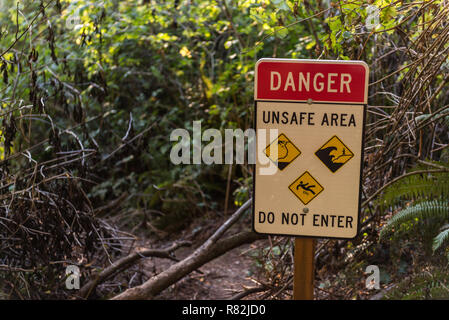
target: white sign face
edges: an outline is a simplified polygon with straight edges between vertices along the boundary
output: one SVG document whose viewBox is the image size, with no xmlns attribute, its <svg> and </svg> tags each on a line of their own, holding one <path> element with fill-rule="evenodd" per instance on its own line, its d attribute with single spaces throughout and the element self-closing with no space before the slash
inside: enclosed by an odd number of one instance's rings
<svg viewBox="0 0 449 320">
<path fill-rule="evenodd" d="M 267 135 L 264 139 L 267 145 L 261 152 L 279 168 L 274 175 L 258 174 L 259 169 L 266 166 L 259 157 L 255 167 L 254 204 L 254 228 L 256 232 L 268 234 L 344 238 L 352 238 L 356 236 L 358 227 L 360 172 L 362 156 L 362 138 L 364 119 L 364 105 L 354 105 L 315 104 L 283 102 L 257 102 L 256 111 L 256 129 L 266 129 Z M 268 135 L 269 129 L 277 129 L 279 134 L 275 140 L 271 141 Z M 277 145 L 277 154 L 271 150 L 276 149 L 273 144 Z"/>
<path fill-rule="evenodd" d="M 285 99 L 289 101 L 257 100 L 257 95 L 270 96 L 262 92 L 263 85 L 259 85 L 259 91 L 256 95 L 255 120 L 258 154 L 254 172 L 253 209 L 253 227 L 256 232 L 264 234 L 352 239 L 358 234 L 360 205 L 361 177 L 361 168 L 363 156 L 363 138 L 365 119 L 365 84 L 357 83 L 357 88 L 364 88 L 364 93 L 352 91 L 361 102 L 347 103 L 353 96 L 345 94 L 345 102 L 292 102 L 292 93 Z M 333 84 L 336 88 L 342 83 L 348 93 L 353 89 L 348 79 L 357 77 L 365 79 L 365 74 L 355 74 L 356 70 L 344 79 L 348 81 Z M 276 60 L 270 59 L 264 71 L 267 75 L 274 75 L 278 71 L 271 71 L 268 67 L 276 69 Z M 269 162 L 277 168 L 272 175 L 262 172 Z M 286 63 L 283 58 L 279 74 L 287 72 Z M 266 88 L 279 89 L 272 84 L 273 80 L 267 77 L 271 84 Z M 256 65 L 256 78 L 259 83 L 264 80 L 258 78 Z M 327 95 L 322 95 L 320 100 L 325 100 Z M 319 70 L 321 74 L 325 77 L 325 71 Z M 367 71 L 366 65 L 359 64 Z M 307 69 L 303 69 L 303 74 L 307 74 Z M 308 84 L 303 80 L 303 88 Z M 274 128 L 278 133 L 272 135 Z M 290 84 L 287 89 L 295 86 Z M 307 97 L 306 93 L 302 92 L 303 96 Z M 335 101 L 336 95 L 331 96 Z"/>
</svg>

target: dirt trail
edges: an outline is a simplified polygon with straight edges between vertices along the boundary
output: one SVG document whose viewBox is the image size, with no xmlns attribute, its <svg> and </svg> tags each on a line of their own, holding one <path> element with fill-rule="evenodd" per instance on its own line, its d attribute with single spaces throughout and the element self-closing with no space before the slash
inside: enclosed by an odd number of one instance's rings
<svg viewBox="0 0 449 320">
<path fill-rule="evenodd" d="M 242 291 L 247 287 L 253 287 L 257 285 L 251 278 L 251 270 L 254 265 L 254 261 L 245 253 L 251 249 L 251 245 L 244 245 L 234 249 L 202 266 L 199 270 L 201 272 L 193 272 L 182 279 L 161 293 L 156 299 L 177 300 L 182 299 L 191 300 L 228 299 L 234 295 Z M 166 259 L 150 258 L 143 263 L 143 268 L 152 272 L 159 273 L 175 263 Z M 189 255 L 194 249 L 189 248 L 184 248 L 177 251 L 176 258 L 182 259 Z"/>
</svg>

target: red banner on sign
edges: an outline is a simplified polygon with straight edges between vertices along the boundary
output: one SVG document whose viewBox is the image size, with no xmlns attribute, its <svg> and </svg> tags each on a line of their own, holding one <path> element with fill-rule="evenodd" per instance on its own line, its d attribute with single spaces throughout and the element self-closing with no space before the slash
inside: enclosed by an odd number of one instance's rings
<svg viewBox="0 0 449 320">
<path fill-rule="evenodd" d="M 337 61 L 315 60 L 273 59 L 260 59 L 256 65 L 255 96 L 255 100 L 303 101 L 307 101 L 310 99 L 315 102 L 336 102 L 366 104 L 367 100 L 368 66 L 363 61 Z"/>
</svg>

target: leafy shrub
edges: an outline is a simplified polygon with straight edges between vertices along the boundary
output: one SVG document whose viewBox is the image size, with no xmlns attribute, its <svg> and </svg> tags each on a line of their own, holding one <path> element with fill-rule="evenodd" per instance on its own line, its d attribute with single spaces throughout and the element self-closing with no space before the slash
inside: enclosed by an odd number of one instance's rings
<svg viewBox="0 0 449 320">
<path fill-rule="evenodd" d="M 404 203 L 408 203 L 406 207 L 401 209 L 391 217 L 381 231 L 380 235 L 380 239 L 385 239 L 393 232 L 399 231 L 402 235 L 406 234 L 410 235 L 419 234 L 422 240 L 428 245 L 432 245 L 433 251 L 440 250 L 449 238 L 449 232 L 446 224 L 449 219 L 449 205 L 447 201 L 449 194 L 449 175 L 446 173 L 439 174 L 418 174 L 409 176 L 390 186 L 386 191 L 382 198 L 383 205 L 395 207 L 400 206 Z"/>
</svg>

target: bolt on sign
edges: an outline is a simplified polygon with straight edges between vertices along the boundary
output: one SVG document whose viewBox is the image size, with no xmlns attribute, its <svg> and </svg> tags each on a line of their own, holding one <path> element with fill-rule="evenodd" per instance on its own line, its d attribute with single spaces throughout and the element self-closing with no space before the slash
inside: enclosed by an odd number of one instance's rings
<svg viewBox="0 0 449 320">
<path fill-rule="evenodd" d="M 361 170 L 363 155 L 363 139 L 367 98 L 369 69 L 363 61 L 300 60 L 296 59 L 274 59 L 264 58 L 257 62 L 255 70 L 255 120 L 257 155 L 254 173 L 253 208 L 253 227 L 256 232 L 264 234 L 349 239 L 354 237 L 358 234 L 361 197 Z M 264 171 L 270 164 L 275 168 L 269 173 Z"/>
</svg>

